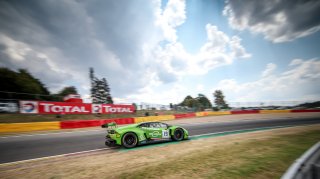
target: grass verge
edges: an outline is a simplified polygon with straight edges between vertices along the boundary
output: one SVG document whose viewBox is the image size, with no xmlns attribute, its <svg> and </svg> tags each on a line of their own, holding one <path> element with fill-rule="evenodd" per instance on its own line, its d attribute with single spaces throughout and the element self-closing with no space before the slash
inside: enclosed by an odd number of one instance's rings
<svg viewBox="0 0 320 179">
<path fill-rule="evenodd" d="M 225 146 L 220 146 L 195 153 L 189 155 L 184 157 L 174 158 L 173 160 L 162 162 L 157 165 L 141 168 L 135 171 L 121 174 L 118 178 L 191 178 L 279 178 L 286 170 L 294 160 L 304 153 L 307 149 L 320 140 L 320 129 L 311 131 L 294 134 L 278 136 L 273 138 L 262 140 L 254 140 L 242 143 L 235 142 L 235 143 Z"/>
</svg>

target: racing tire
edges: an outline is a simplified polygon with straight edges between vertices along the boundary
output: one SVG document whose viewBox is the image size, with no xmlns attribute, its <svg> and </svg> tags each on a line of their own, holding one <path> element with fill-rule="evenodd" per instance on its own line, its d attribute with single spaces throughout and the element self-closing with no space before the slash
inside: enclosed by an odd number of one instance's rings
<svg viewBox="0 0 320 179">
<path fill-rule="evenodd" d="M 127 148 L 131 148 L 136 147 L 138 143 L 138 139 L 135 133 L 131 132 L 127 132 L 129 133 L 124 134 L 122 138 L 122 143 L 123 147 Z"/>
<path fill-rule="evenodd" d="M 180 128 L 176 128 L 174 131 L 172 138 L 174 141 L 179 141 L 183 140 L 184 136 L 184 132 L 183 129 Z"/>
</svg>

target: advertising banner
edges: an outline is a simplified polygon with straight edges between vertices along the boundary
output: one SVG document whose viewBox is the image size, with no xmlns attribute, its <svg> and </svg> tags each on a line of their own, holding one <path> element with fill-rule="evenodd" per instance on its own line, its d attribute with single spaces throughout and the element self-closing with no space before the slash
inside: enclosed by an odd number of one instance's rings
<svg viewBox="0 0 320 179">
<path fill-rule="evenodd" d="M 44 102 L 40 101 L 39 100 L 38 105 L 39 114 L 91 114 L 91 104 L 81 103 L 77 103 L 59 102 Z"/>
<path fill-rule="evenodd" d="M 107 104 L 92 104 L 92 113 L 109 114 L 123 114 L 134 113 L 135 107 L 132 105 L 125 105 Z"/>
<path fill-rule="evenodd" d="M 133 105 L 128 105 L 106 104 L 96 104 L 82 103 L 60 102 L 35 101 L 20 101 L 20 113 L 39 114 L 93 114 L 97 113 L 102 114 L 123 114 L 134 113 L 135 109 Z"/>
</svg>

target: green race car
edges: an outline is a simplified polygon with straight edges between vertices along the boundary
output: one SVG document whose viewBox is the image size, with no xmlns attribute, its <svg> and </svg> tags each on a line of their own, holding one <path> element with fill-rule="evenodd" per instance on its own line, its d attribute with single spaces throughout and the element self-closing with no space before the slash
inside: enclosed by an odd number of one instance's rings
<svg viewBox="0 0 320 179">
<path fill-rule="evenodd" d="M 121 145 L 127 148 L 132 148 L 138 145 L 150 143 L 154 143 L 156 141 L 172 141 L 170 140 L 178 141 L 188 139 L 188 131 L 182 127 L 170 125 L 160 122 L 143 122 L 145 123 L 133 124 L 121 127 L 117 127 L 116 123 L 109 123 L 102 125 L 103 128 L 107 128 L 106 142 L 104 143 L 108 146 L 112 146 Z"/>
</svg>

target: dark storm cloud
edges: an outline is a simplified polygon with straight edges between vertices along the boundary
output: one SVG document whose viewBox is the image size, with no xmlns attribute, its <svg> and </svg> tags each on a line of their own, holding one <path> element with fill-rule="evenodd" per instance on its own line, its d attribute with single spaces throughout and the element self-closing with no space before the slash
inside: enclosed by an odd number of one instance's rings
<svg viewBox="0 0 320 179">
<path fill-rule="evenodd" d="M 65 80 L 80 80 L 76 82 L 84 84 L 88 81 L 88 67 L 94 67 L 96 72 L 99 77 L 106 77 L 111 85 L 112 90 L 114 95 L 120 96 L 138 89 L 146 83 L 144 71 L 147 65 L 138 62 L 142 57 L 142 45 L 153 35 L 154 21 L 152 3 L 147 1 L 79 1 L 33 0 L 27 1 L 9 0 L 0 2 L 0 25 L 1 65 L 9 67 L 14 69 L 19 68 L 27 68 L 32 72 L 50 87 L 54 87 L 57 82 L 62 85 Z M 14 53 L 18 54 L 17 58 Z M 23 52 L 18 53 L 19 50 Z"/>
<path fill-rule="evenodd" d="M 314 33 L 320 29 L 320 0 L 257 0 L 228 0 L 224 12 L 229 18 L 229 23 L 235 28 L 241 30 L 248 29 L 256 33 L 263 33 L 267 39 L 276 42 L 290 41 Z"/>
</svg>

